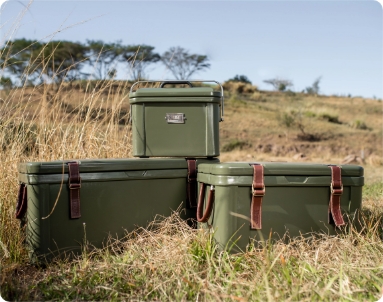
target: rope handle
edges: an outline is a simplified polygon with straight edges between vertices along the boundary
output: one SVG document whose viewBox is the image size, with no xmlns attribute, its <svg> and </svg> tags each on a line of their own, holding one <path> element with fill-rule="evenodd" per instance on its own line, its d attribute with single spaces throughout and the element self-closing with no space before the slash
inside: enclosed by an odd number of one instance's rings
<svg viewBox="0 0 383 302">
<path fill-rule="evenodd" d="M 213 207 L 215 196 L 215 191 L 214 186 L 211 186 L 208 197 L 207 204 L 205 211 L 204 213 L 203 210 L 204 206 L 205 194 L 206 184 L 205 184 L 201 182 L 199 196 L 197 210 L 197 221 L 200 222 L 207 222 L 211 215 Z"/>
</svg>

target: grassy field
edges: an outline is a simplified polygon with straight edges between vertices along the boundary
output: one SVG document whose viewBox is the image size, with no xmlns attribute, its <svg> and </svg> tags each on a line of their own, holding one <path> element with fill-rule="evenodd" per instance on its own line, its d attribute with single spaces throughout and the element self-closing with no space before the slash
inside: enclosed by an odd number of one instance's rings
<svg viewBox="0 0 383 302">
<path fill-rule="evenodd" d="M 87 253 L 85 248 L 83 255 L 74 261 L 57 261 L 43 268 L 29 264 L 19 223 L 14 217 L 17 192 L 17 163 L 27 161 L 44 161 L 79 158 L 131 158 L 131 134 L 128 122 L 129 112 L 128 93 L 131 83 L 106 81 L 65 84 L 58 86 L 45 85 L 0 91 L 0 98 L 0 170 L 0 249 L 1 269 L 0 276 L 1 296 L 6 300 L 97 300 L 258 301 L 310 301 L 314 300 L 375 301 L 382 295 L 383 277 L 383 181 L 382 101 L 377 100 L 336 96 L 308 95 L 299 93 L 258 91 L 254 86 L 225 83 L 225 121 L 220 125 L 221 151 L 220 161 L 303 161 L 334 163 L 351 162 L 361 164 L 365 168 L 366 184 L 364 188 L 362 216 L 364 228 L 360 232 L 353 229 L 337 237 L 322 235 L 308 239 L 298 238 L 288 243 L 263 244 L 261 248 L 250 248 L 246 253 L 234 254 L 219 251 L 211 236 L 203 231 L 189 228 L 176 213 L 171 217 L 159 217 L 146 229 L 141 229 L 112 244 L 108 249 Z"/>
</svg>

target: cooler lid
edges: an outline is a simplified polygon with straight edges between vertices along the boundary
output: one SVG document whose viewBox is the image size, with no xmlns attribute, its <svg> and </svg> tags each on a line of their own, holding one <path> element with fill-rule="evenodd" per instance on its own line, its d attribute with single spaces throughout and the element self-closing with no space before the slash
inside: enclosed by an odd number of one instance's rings
<svg viewBox="0 0 383 302">
<path fill-rule="evenodd" d="M 211 97 L 221 99 L 222 95 L 220 91 L 215 91 L 210 87 L 196 87 L 194 88 L 141 88 L 136 91 L 129 94 L 129 98 L 159 98 L 187 97 L 207 97 L 211 98 Z"/>
<path fill-rule="evenodd" d="M 304 163 L 267 162 L 256 162 L 264 166 L 264 175 L 296 175 L 307 176 L 320 175 L 327 176 L 331 175 L 331 170 L 326 164 Z M 239 176 L 253 175 L 253 168 L 250 166 L 251 162 L 229 162 L 225 163 L 221 163 L 201 164 L 198 168 L 198 172 L 201 173 L 216 175 Z M 346 176 L 354 177 L 363 176 L 363 167 L 355 165 L 341 165 L 341 170 L 342 176 L 348 177 Z"/>
<path fill-rule="evenodd" d="M 129 158 L 127 159 L 90 159 L 76 160 L 80 162 L 79 168 L 81 173 L 86 172 L 105 172 L 118 171 L 141 170 L 154 170 L 177 169 L 187 169 L 187 161 L 183 158 Z M 64 173 L 68 173 L 68 167 L 67 163 L 75 160 L 65 160 L 61 161 L 39 162 L 30 162 L 20 163 L 18 167 L 19 173 L 28 174 L 61 174 L 64 167 Z M 197 159 L 197 164 L 209 162 L 219 162 L 219 160 L 215 158 L 216 159 Z"/>
</svg>

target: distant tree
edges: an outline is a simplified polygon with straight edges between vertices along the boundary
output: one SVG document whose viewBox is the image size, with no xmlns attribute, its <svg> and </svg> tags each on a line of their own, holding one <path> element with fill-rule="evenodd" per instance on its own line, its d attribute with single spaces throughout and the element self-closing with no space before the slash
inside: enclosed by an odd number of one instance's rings
<svg viewBox="0 0 383 302">
<path fill-rule="evenodd" d="M 316 96 L 319 92 L 320 91 L 319 84 L 321 80 L 321 77 L 319 77 L 313 82 L 312 86 L 308 87 L 306 87 L 306 93 L 311 94 L 315 94 Z"/>
<path fill-rule="evenodd" d="M 250 80 L 246 77 L 248 76 L 242 75 L 236 75 L 235 77 L 228 80 L 228 81 L 237 82 L 241 82 L 245 83 L 252 84 Z"/>
<path fill-rule="evenodd" d="M 0 76 L 0 87 L 4 89 L 11 89 L 13 86 L 12 80 L 8 77 L 6 77 L 2 76 L 1 78 Z"/>
<path fill-rule="evenodd" d="M 266 80 L 262 81 L 273 86 L 275 90 L 281 91 L 285 91 L 288 87 L 293 86 L 293 85 L 292 81 L 286 79 L 282 79 L 277 78 L 273 79 Z"/>
<path fill-rule="evenodd" d="M 86 60 L 86 46 L 80 43 L 65 41 L 51 41 L 45 44 L 34 40 L 18 39 L 8 43 L 5 47 L 0 50 L 1 56 L 1 68 L 11 74 L 26 82 L 38 83 L 43 81 L 54 82 L 66 81 L 75 79 L 79 77 L 81 68 Z"/>
<path fill-rule="evenodd" d="M 195 54 L 191 54 L 186 50 L 180 47 L 172 47 L 162 55 L 161 59 L 163 63 L 172 73 L 176 79 L 181 80 L 186 80 L 190 78 L 196 72 L 204 70 L 210 67 L 210 63 L 208 63 L 208 57 L 205 55 Z"/>
<path fill-rule="evenodd" d="M 161 56 L 153 51 L 155 47 L 147 45 L 131 45 L 129 46 L 122 47 L 121 54 L 121 61 L 128 63 L 134 80 L 144 79 L 146 75 L 144 70 L 150 65 L 159 61 Z"/>
<path fill-rule="evenodd" d="M 41 50 L 42 44 L 35 40 L 17 39 L 9 42 L 0 50 L 0 65 L 2 70 L 12 75 L 16 76 L 20 81 L 37 78 L 38 74 L 36 70 L 33 69 L 32 65 Z"/>
<path fill-rule="evenodd" d="M 92 74 L 95 78 L 100 79 L 104 79 L 111 78 L 115 77 L 117 72 L 116 68 L 122 52 L 121 40 L 114 43 L 105 43 L 100 40 L 87 40 L 87 50 L 88 62 L 94 70 Z"/>
<path fill-rule="evenodd" d="M 81 70 L 87 59 L 86 52 L 87 54 L 87 47 L 80 43 L 65 41 L 51 41 L 44 45 L 43 45 L 38 55 L 34 61 L 35 69 L 47 79 L 54 82 L 69 81 L 77 79 L 81 77 Z"/>
</svg>

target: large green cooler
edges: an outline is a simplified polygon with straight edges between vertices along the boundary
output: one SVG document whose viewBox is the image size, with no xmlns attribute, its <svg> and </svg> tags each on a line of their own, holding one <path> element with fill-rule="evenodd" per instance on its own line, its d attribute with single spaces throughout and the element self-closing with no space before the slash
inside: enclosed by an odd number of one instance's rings
<svg viewBox="0 0 383 302">
<path fill-rule="evenodd" d="M 282 163 L 272 162 L 256 163 L 236 162 L 232 163 L 200 164 L 197 178 L 200 185 L 200 193 L 197 216 L 203 227 L 210 227 L 214 232 L 214 237 L 222 248 L 230 247 L 235 243 L 236 250 L 244 250 L 252 239 L 258 240 L 277 239 L 282 238 L 286 233 L 290 238 L 314 232 L 322 232 L 335 235 L 355 219 L 362 202 L 362 188 L 364 184 L 363 167 L 352 165 L 336 166 L 332 165 L 301 163 Z"/>
<path fill-rule="evenodd" d="M 133 156 L 139 157 L 164 156 L 203 157 L 214 157 L 219 155 L 219 123 L 222 119 L 223 111 L 223 90 L 221 85 L 221 91 L 215 91 L 210 87 L 193 87 L 190 82 L 180 81 L 166 81 L 161 84 L 161 88 L 140 88 L 135 91 L 134 84 L 129 95 L 131 108 L 133 149 Z M 190 88 L 165 88 L 165 84 L 179 84 L 184 83 L 190 84 Z M 206 81 L 211 82 L 220 83 L 213 81 Z"/>
<path fill-rule="evenodd" d="M 19 174 L 20 188 L 17 215 L 26 225 L 27 244 L 30 249 L 32 258 L 57 255 L 64 255 L 70 252 L 79 253 L 85 237 L 90 246 L 101 247 L 105 244 L 109 235 L 114 238 L 122 238 L 127 231 L 131 231 L 138 226 L 145 227 L 154 219 L 156 215 L 168 216 L 180 207 L 187 209 L 181 214 L 183 218 L 195 218 L 196 194 L 191 194 L 193 187 L 187 184 L 193 182 L 194 176 L 196 190 L 196 169 L 200 163 L 215 162 L 220 160 L 192 159 L 187 161 L 183 158 L 164 158 L 160 159 L 109 159 L 68 161 L 34 162 L 20 163 L 19 168 Z"/>
</svg>

